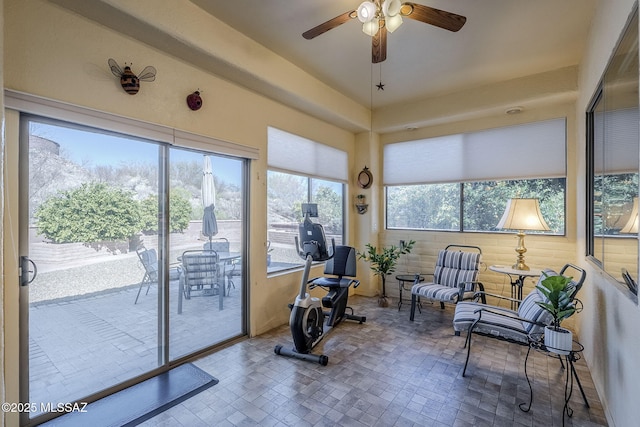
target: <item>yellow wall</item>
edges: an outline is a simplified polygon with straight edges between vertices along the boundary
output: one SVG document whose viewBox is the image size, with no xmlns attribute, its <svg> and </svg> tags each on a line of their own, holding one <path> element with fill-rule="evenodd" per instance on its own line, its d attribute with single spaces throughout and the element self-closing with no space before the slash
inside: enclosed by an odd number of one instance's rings
<svg viewBox="0 0 640 427">
<path fill-rule="evenodd" d="M 266 276 L 266 149 L 267 127 L 272 126 L 344 150 L 348 153 L 350 167 L 354 166 L 355 134 L 302 113 L 217 77 L 45 1 L 10 1 L 5 6 L 4 84 L 6 88 L 85 107 L 259 148 L 261 158 L 251 162 L 248 189 L 251 195 L 250 226 L 250 331 L 254 336 L 288 322 L 287 303 L 294 299 L 301 273 L 270 277 Z M 4 329 L 6 337 L 4 345 L 7 400 L 18 402 L 17 364 L 18 334 L 18 285 L 15 273 L 4 277 L 4 316 L 8 321 Z M 7 207 L 3 234 L 17 236 L 17 151 L 18 142 L 17 115 L 8 109 L 6 145 L 11 168 L 7 168 L 7 182 L 15 184 L 5 187 Z M 134 96 L 126 94 L 107 66 L 107 58 L 115 58 L 122 66 L 125 61 L 134 63 L 134 72 L 149 64 L 157 68 L 156 82 L 142 83 L 140 92 Z M 5 249 L 9 246 L 3 263 L 6 273 L 16 272 L 17 260 L 16 246 L 4 239 Z M 200 111 L 193 112 L 185 106 L 186 95 L 200 88 L 205 103 Z M 349 234 L 346 241 L 354 241 L 353 233 Z M 349 198 L 354 193 L 349 186 Z"/>
<path fill-rule="evenodd" d="M 203 69 L 42 0 L 4 0 L 4 84 L 7 88 L 259 148 L 261 158 L 252 162 L 249 187 L 251 197 L 250 234 L 250 333 L 256 335 L 288 322 L 286 303 L 293 299 L 301 273 L 267 277 L 265 261 L 266 239 L 266 129 L 269 125 L 348 151 L 350 176 L 347 241 L 362 249 L 365 243 L 397 244 L 400 239 L 417 239 L 416 250 L 400 264 L 408 270 L 430 271 L 435 251 L 452 242 L 481 245 L 486 264 L 509 264 L 514 258 L 515 237 L 505 234 L 388 231 L 384 230 L 381 152 L 385 143 L 470 131 L 558 117 L 567 117 L 568 133 L 567 236 L 527 236 L 527 261 L 530 265 L 558 268 L 566 262 L 574 262 L 588 269 L 588 280 L 581 294 L 585 307 L 575 326 L 585 347 L 585 355 L 611 425 L 635 425 L 635 412 L 628 397 L 640 395 L 640 374 L 635 355 L 640 354 L 640 339 L 633 329 L 640 323 L 638 308 L 623 288 L 616 285 L 585 259 L 585 182 L 584 112 L 634 2 L 630 0 L 603 1 L 592 26 L 587 53 L 581 66 L 447 96 L 440 102 L 415 104 L 402 111 L 428 127 L 413 132 L 401 131 L 378 136 L 350 131 L 283 105 L 202 70 Z M 17 188 L 7 184 L 4 224 L 4 369 L 7 401 L 17 401 L 17 350 L 18 344 L 16 258 L 15 247 L 10 246 L 7 235 L 16 235 Z M 284 87 L 288 72 L 304 94 L 298 96 L 323 103 L 319 117 L 331 110 L 356 128 L 369 121 L 362 107 L 329 97 L 330 88 L 310 81 L 288 65 L 278 62 L 276 70 L 285 70 L 283 77 L 273 70 L 273 59 L 260 53 L 247 60 L 253 51 L 244 45 L 241 53 L 226 56 L 239 67 L 265 67 L 273 88 Z M 140 93 L 133 97 L 124 93 L 106 65 L 107 58 L 134 63 L 134 71 L 153 64 L 159 72 L 155 83 L 143 83 Z M 173 24 L 146 0 L 130 4 L 142 16 L 145 5 L 149 20 L 158 20 L 174 37 L 195 37 L 184 33 L 177 15 Z M 7 161 L 14 162 L 17 143 L 17 115 L 7 111 L 6 134 Z M 357 292 L 374 296 L 378 284 L 364 263 L 358 266 L 363 284 Z M 184 107 L 184 96 L 197 88 L 203 91 L 204 107 L 195 113 Z M 502 107 L 539 95 L 543 95 L 520 115 L 506 116 Z M 365 191 L 354 186 L 355 176 L 366 164 L 374 175 L 374 185 Z M 503 276 L 484 271 L 481 277 L 490 289 L 509 292 Z M 358 216 L 352 203 L 356 194 L 366 194 L 370 212 Z M 394 117 L 379 110 L 373 117 L 379 128 L 393 128 Z M 6 183 L 16 183 L 15 171 L 7 167 Z M 115 5 L 126 2 L 111 0 Z"/>
<path fill-rule="evenodd" d="M 415 249 L 400 262 L 399 271 L 433 273 L 437 251 L 449 244 L 464 244 L 481 246 L 483 253 L 483 262 L 487 265 L 511 265 L 515 263 L 516 257 L 515 247 L 517 242 L 515 234 L 438 232 L 427 231 L 413 232 L 394 230 L 385 230 L 382 226 L 381 243 L 398 245 L 400 239 L 414 239 L 417 243 Z M 542 236 L 530 235 L 525 238 L 526 249 L 526 263 L 531 267 L 560 269 L 566 262 L 577 263 L 575 248 L 577 227 L 575 212 L 577 208 L 575 196 L 577 176 L 576 146 L 575 133 L 567 132 L 567 220 L 565 236 Z M 562 103 L 558 105 L 547 105 L 534 108 L 526 108 L 522 113 L 515 115 L 507 115 L 502 111 L 493 117 L 446 123 L 410 132 L 404 131 L 385 135 L 381 138 L 386 144 L 409 139 L 415 139 L 475 131 L 488 128 L 506 126 L 566 116 L 568 129 L 576 128 L 575 105 Z M 480 274 L 480 279 L 488 291 L 509 294 L 510 288 L 504 275 L 492 272 L 487 269 Z M 536 284 L 530 279 L 525 283 L 524 296 Z M 430 160 L 425 159 L 425 167 L 429 167 Z M 380 212 L 380 221 L 384 223 L 383 213 Z"/>
<path fill-rule="evenodd" d="M 584 261 L 585 241 L 584 225 L 586 220 L 584 211 L 579 209 L 577 219 L 579 224 L 576 251 L 589 275 L 589 284 L 580 295 L 585 307 L 578 326 L 580 339 L 585 346 L 585 356 L 610 424 L 618 427 L 638 425 L 638 412 L 635 404 L 640 393 L 640 370 L 637 365 L 640 352 L 640 335 L 637 331 L 640 324 L 640 311 L 637 304 L 637 298 L 632 298 L 629 291 L 592 264 Z M 591 26 L 588 49 L 580 67 L 579 86 L 579 96 L 576 107 L 578 116 L 582 118 L 595 91 L 635 2 L 631 0 L 618 0 L 613 2 L 601 2 Z M 583 120 L 578 122 L 577 135 L 579 159 L 577 177 L 585 176 L 585 125 Z M 580 179 L 576 194 L 578 206 L 585 206 L 585 182 Z"/>
<path fill-rule="evenodd" d="M 287 295 L 292 276 L 267 278 L 264 254 L 266 250 L 266 148 L 267 126 L 271 126 L 348 151 L 350 165 L 354 162 L 354 134 L 298 112 L 184 63 L 138 42 L 44 1 L 11 1 L 5 16 L 7 38 L 5 54 L 5 87 L 69 103 L 259 148 L 261 157 L 251 163 L 251 176 L 248 184 L 251 196 L 250 236 L 251 274 L 251 332 L 257 335 L 287 321 L 286 306 L 279 303 L 282 293 Z M 107 67 L 107 58 L 115 58 L 122 65 L 125 61 L 132 62 L 134 71 L 139 71 L 147 64 L 157 68 L 156 82 L 142 83 L 140 92 L 135 97 L 125 93 Z M 201 89 L 204 102 L 202 109 L 195 113 L 185 107 L 185 96 L 197 88 Z M 8 140 L 9 145 L 15 146 L 16 140 Z"/>
</svg>

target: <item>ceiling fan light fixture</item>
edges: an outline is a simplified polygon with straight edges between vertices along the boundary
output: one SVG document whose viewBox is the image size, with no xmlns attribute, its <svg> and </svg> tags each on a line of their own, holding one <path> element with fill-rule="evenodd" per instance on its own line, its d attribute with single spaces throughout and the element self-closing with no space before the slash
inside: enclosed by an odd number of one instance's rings
<svg viewBox="0 0 640 427">
<path fill-rule="evenodd" d="M 382 5 L 382 10 L 385 17 L 392 17 L 398 15 L 401 9 L 402 4 L 400 0 L 385 0 L 383 4 Z"/>
<path fill-rule="evenodd" d="M 399 15 L 393 15 L 395 16 L 390 16 L 385 19 L 385 23 L 387 30 L 391 33 L 393 33 L 403 22 L 402 17 Z"/>
<path fill-rule="evenodd" d="M 376 35 L 380 28 L 379 21 L 375 19 L 364 23 L 362 29 L 365 34 L 372 37 Z"/>
<path fill-rule="evenodd" d="M 376 12 L 376 6 L 374 2 L 369 1 L 365 1 L 360 4 L 357 10 L 357 14 L 358 18 L 362 23 L 366 23 L 370 22 L 375 18 Z"/>
</svg>

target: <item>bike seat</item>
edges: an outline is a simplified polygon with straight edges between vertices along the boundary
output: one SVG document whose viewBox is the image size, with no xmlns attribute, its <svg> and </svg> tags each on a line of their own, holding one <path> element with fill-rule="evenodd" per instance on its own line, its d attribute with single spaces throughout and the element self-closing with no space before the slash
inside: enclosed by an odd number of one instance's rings
<svg viewBox="0 0 640 427">
<path fill-rule="evenodd" d="M 316 286 L 320 286 L 330 288 L 347 288 L 352 285 L 355 287 L 359 286 L 360 281 L 349 278 L 331 277 L 319 277 L 311 281 L 312 285 Z"/>
</svg>

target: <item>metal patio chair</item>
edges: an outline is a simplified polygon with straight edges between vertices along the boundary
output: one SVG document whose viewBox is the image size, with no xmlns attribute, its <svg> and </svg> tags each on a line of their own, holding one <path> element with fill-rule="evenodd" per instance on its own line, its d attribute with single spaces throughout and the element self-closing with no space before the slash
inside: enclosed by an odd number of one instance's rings
<svg viewBox="0 0 640 427">
<path fill-rule="evenodd" d="M 154 248 L 150 249 L 146 249 L 144 245 L 140 245 L 136 250 L 139 260 L 145 271 L 143 278 L 140 283 L 139 288 L 134 303 L 137 304 L 142 287 L 146 284 L 147 286 L 146 295 L 147 295 L 152 284 L 157 284 L 158 280 L 158 258 L 156 250 Z M 176 266 L 169 269 L 169 280 L 179 280 L 179 270 Z"/>
<path fill-rule="evenodd" d="M 455 304 L 464 299 L 472 299 L 477 290 L 484 291 L 484 285 L 478 281 L 479 270 L 481 265 L 481 250 L 478 246 L 456 245 L 449 245 L 439 252 L 432 280 L 426 280 L 420 283 L 420 275 L 418 275 L 411 290 L 412 295 L 411 304 L 410 321 L 414 320 L 416 306 L 420 310 L 420 300 L 424 299 L 440 302 L 440 306 L 444 309 L 444 303 L 450 303 Z"/>
<path fill-rule="evenodd" d="M 218 296 L 219 311 L 223 309 L 224 286 L 224 281 L 221 282 L 221 278 L 223 279 L 225 264 L 219 261 L 218 253 L 214 250 L 198 251 L 191 250 L 184 252 L 181 258 L 182 266 L 180 277 L 178 303 L 178 314 L 182 314 L 182 303 L 183 297 L 188 300 L 192 298 L 192 293 L 198 292 L 203 296 Z"/>
<path fill-rule="evenodd" d="M 519 304 L 517 311 L 502 307 L 476 302 L 467 301 L 458 303 L 455 310 L 453 324 L 455 335 L 459 336 L 461 331 L 467 331 L 466 341 L 467 353 L 463 374 L 465 377 L 471 351 L 472 334 L 478 334 L 522 345 L 529 345 L 531 336 L 542 332 L 545 326 L 549 325 L 553 320 L 550 314 L 535 302 L 540 301 L 545 301 L 545 296 L 535 287 Z M 550 269 L 544 269 L 538 283 L 548 276 L 561 274 L 567 276 L 570 269 L 577 273 L 578 278 L 572 280 L 571 285 L 575 287 L 574 296 L 580 290 L 586 277 L 586 271 L 572 264 L 566 264 L 558 273 Z M 484 293 L 482 295 L 509 301 L 514 301 L 514 299 L 498 295 Z"/>
</svg>

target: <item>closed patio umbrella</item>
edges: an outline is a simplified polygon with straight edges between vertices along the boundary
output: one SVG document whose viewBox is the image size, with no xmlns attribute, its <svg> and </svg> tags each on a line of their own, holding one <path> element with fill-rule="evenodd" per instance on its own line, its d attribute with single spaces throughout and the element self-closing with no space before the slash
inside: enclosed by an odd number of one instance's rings
<svg viewBox="0 0 640 427">
<path fill-rule="evenodd" d="M 202 201 L 204 209 L 202 228 L 202 233 L 210 239 L 218 233 L 218 228 L 214 210 L 216 195 L 212 170 L 211 163 L 209 156 L 204 156 L 204 162 L 202 184 L 201 191 Z"/>
</svg>

